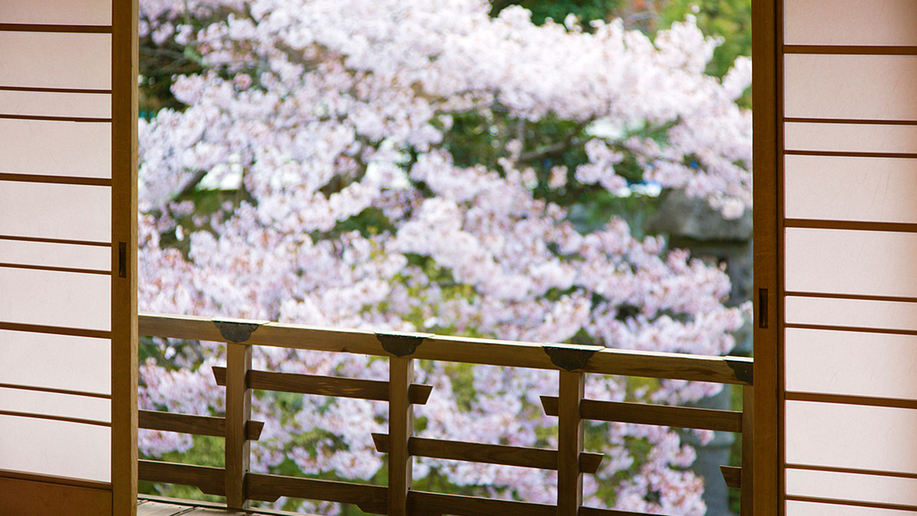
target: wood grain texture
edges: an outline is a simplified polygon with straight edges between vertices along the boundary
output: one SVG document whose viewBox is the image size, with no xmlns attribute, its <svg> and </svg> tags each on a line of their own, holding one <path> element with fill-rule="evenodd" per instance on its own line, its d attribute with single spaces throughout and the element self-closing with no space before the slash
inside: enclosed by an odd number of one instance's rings
<svg viewBox="0 0 917 516">
<path fill-rule="evenodd" d="M 411 491 L 409 501 L 412 516 L 440 516 L 447 514 L 461 516 L 507 516 L 514 515 L 537 516 L 556 516 L 556 507 L 552 505 L 514 501 L 490 499 L 486 498 L 416 491 Z"/>
<path fill-rule="evenodd" d="M 252 370 L 249 374 L 249 387 L 253 389 L 316 395 L 343 397 L 382 401 L 388 401 L 388 382 L 383 381 L 288 373 L 280 373 Z M 409 388 L 409 397 L 412 404 L 424 405 L 432 392 L 432 385 L 412 384 Z M 218 385 L 225 386 L 226 371 L 225 367 L 213 367 L 212 371 Z"/>
<path fill-rule="evenodd" d="M 605 348 L 595 353 L 582 372 L 702 381 L 746 385 L 747 381 L 741 380 L 723 357 L 672 353 L 620 350 Z M 522 342 L 443 336 L 429 336 L 410 358 L 490 365 L 524 367 L 537 369 L 560 370 L 545 352 L 543 344 Z M 364 354 L 387 357 L 391 356 L 381 346 L 374 333 L 365 331 L 329 329 L 276 323 L 268 323 L 262 325 L 245 344 Z M 143 314 L 139 317 L 141 335 L 221 342 L 225 341 L 210 319 L 200 317 L 153 314 Z M 735 362 L 753 363 L 750 359 L 730 357 Z M 563 344 L 552 344 L 553 347 L 563 347 Z"/>
<path fill-rule="evenodd" d="M 112 516 L 112 493 L 110 485 L 107 489 L 100 489 L 33 480 L 14 479 L 0 476 L 0 513 L 4 516 L 36 516 L 52 515 L 85 516 Z"/>
<path fill-rule="evenodd" d="M 576 516 L 583 500 L 583 476 L 580 470 L 580 455 L 583 451 L 584 437 L 584 427 L 580 412 L 584 394 L 585 374 L 562 371 L 559 374 L 558 441 L 557 516 Z"/>
<path fill-rule="evenodd" d="M 731 488 L 741 488 L 741 477 L 742 473 L 740 467 L 720 465 L 720 470 L 726 485 Z"/>
<path fill-rule="evenodd" d="M 407 496 L 412 486 L 412 461 L 409 449 L 409 441 L 412 436 L 414 423 L 413 408 L 408 399 L 408 390 L 414 379 L 414 364 L 411 358 L 389 358 L 389 427 L 390 449 L 388 455 L 389 478 L 388 483 L 388 502 L 387 507 L 389 516 L 408 516 Z"/>
<path fill-rule="evenodd" d="M 249 499 L 265 501 L 273 501 L 281 496 L 355 504 L 365 512 L 376 514 L 385 514 L 387 507 L 387 488 L 380 486 L 334 481 L 291 477 L 287 476 L 250 473 L 247 482 Z"/>
<path fill-rule="evenodd" d="M 138 414 L 139 418 L 139 428 L 145 429 L 221 437 L 225 437 L 225 418 L 208 416 L 202 416 L 155 411 L 139 410 Z M 264 422 L 249 420 L 246 425 L 246 435 L 249 440 L 258 441 L 264 426 Z"/>
<path fill-rule="evenodd" d="M 136 512 L 138 443 L 137 433 L 138 352 L 137 252 L 138 232 L 138 78 L 139 71 L 138 16 L 138 0 L 112 0 L 111 91 L 112 121 L 111 125 L 112 175 L 111 206 L 112 277 L 111 281 L 112 387 L 112 459 L 111 476 L 113 485 L 112 514 L 120 516 L 134 516 Z M 124 264 L 119 265 L 119 243 L 123 243 L 127 250 Z M 118 274 L 119 268 L 125 271 L 123 275 Z"/>
<path fill-rule="evenodd" d="M 581 404 L 581 418 L 589 420 L 667 426 L 682 428 L 702 429 L 738 433 L 742 432 L 742 413 L 737 411 L 719 410 L 625 402 L 614 402 L 584 399 Z M 559 402 L 557 397 L 543 396 L 541 398 L 546 415 L 557 416 Z"/>
<path fill-rule="evenodd" d="M 584 506 L 580 509 L 579 516 L 650 516 L 650 514 L 627 511 L 622 511 L 610 509 L 604 509 Z"/>
<path fill-rule="evenodd" d="M 747 386 L 743 388 L 743 418 L 742 451 L 740 479 L 741 488 L 740 499 L 740 516 L 753 516 L 754 494 L 756 485 L 754 479 L 755 469 L 754 465 L 755 455 L 755 429 L 754 418 L 755 414 L 754 405 L 754 387 Z"/>
<path fill-rule="evenodd" d="M 145 460 L 138 460 L 138 480 L 194 486 L 199 488 L 203 493 L 225 497 L 224 468 L 218 468 L 183 464 Z"/>
<path fill-rule="evenodd" d="M 769 293 L 770 304 L 766 325 L 756 320 L 753 332 L 756 381 L 753 407 L 745 407 L 744 412 L 753 416 L 754 426 L 754 496 L 752 512 L 755 516 L 777 516 L 782 506 L 779 490 L 779 465 L 781 454 L 778 437 L 782 431 L 778 415 L 778 386 L 782 385 L 779 374 L 778 342 L 782 333 L 782 284 L 780 235 L 782 231 L 778 218 L 783 213 L 782 190 L 782 112 L 783 108 L 782 93 L 779 86 L 783 82 L 782 71 L 782 19 L 778 18 L 778 9 L 782 11 L 782 2 L 775 0 L 753 0 L 752 6 L 753 130 L 753 159 L 754 293 L 765 288 Z M 757 304 L 755 314 L 762 313 Z"/>
<path fill-rule="evenodd" d="M 557 450 L 489 444 L 411 437 L 408 444 L 410 455 L 415 456 L 464 461 L 553 470 L 557 470 Z M 580 459 L 580 468 L 583 473 L 595 474 L 605 455 L 596 453 L 582 453 Z M 390 442 L 387 434 L 372 433 L 372 437 L 377 451 L 381 453 L 389 453 Z"/>
<path fill-rule="evenodd" d="M 251 415 L 251 389 L 247 387 L 247 375 L 251 369 L 252 359 L 252 346 L 240 344 L 227 344 L 227 368 L 225 420 L 226 424 L 225 443 L 225 488 L 228 508 L 243 509 L 250 505 L 245 496 L 245 478 L 249 470 L 250 458 L 250 442 L 246 433 L 246 428 Z"/>
</svg>

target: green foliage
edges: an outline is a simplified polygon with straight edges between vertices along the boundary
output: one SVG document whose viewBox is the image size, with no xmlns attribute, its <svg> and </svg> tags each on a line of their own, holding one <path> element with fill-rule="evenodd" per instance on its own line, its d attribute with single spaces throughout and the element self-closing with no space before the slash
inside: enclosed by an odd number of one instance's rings
<svg viewBox="0 0 917 516">
<path fill-rule="evenodd" d="M 710 75 L 721 77 L 727 73 L 738 56 L 751 56 L 751 0 L 671 0 L 663 14 L 663 22 L 666 27 L 677 21 L 683 20 L 686 14 L 693 13 L 696 17 L 698 26 L 705 34 L 722 38 L 723 42 L 717 49 L 707 71 Z"/>
<path fill-rule="evenodd" d="M 516 1 L 508 0 L 492 0 L 492 6 L 491 15 L 496 16 L 502 10 L 511 5 L 519 5 L 531 11 L 533 23 L 541 25 L 549 18 L 561 24 L 569 13 L 578 17 L 583 24 L 588 27 L 588 22 L 594 20 L 605 19 L 609 13 L 619 9 L 627 0 L 520 0 Z"/>
</svg>

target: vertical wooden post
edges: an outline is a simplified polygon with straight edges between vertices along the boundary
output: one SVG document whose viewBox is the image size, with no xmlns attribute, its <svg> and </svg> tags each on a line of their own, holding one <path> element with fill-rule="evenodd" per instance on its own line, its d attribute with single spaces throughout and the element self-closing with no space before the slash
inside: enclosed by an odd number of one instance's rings
<svg viewBox="0 0 917 516">
<path fill-rule="evenodd" d="M 753 516 L 754 512 L 754 398 L 754 388 L 747 385 L 743 386 L 742 443 L 741 487 L 740 502 L 740 516 Z"/>
<path fill-rule="evenodd" d="M 750 410 L 754 415 L 754 456 L 754 496 L 753 509 L 756 516 L 775 516 L 783 512 L 780 483 L 782 463 L 781 378 L 782 357 L 780 351 L 783 329 L 782 235 L 784 230 L 780 219 L 783 213 L 782 198 L 782 112 L 783 108 L 782 91 L 782 18 L 783 0 L 753 0 L 752 5 L 753 105 L 753 138 L 754 293 L 758 301 L 754 331 L 754 404 Z M 768 307 L 762 307 L 761 302 L 765 297 L 762 289 L 767 291 Z"/>
<path fill-rule="evenodd" d="M 579 461 L 584 444 L 584 427 L 579 408 L 584 395 L 584 374 L 564 371 L 559 371 L 558 445 L 557 516 L 576 516 L 582 503 L 583 484 Z"/>
<path fill-rule="evenodd" d="M 388 486 L 388 516 L 404 516 L 408 515 L 407 497 L 412 485 L 412 462 L 409 450 L 409 441 L 413 432 L 413 407 L 409 400 L 408 391 L 414 377 L 413 359 L 391 357 L 389 361 L 390 374 L 389 383 L 389 430 L 390 448 L 388 456 L 389 475 Z"/>
<path fill-rule="evenodd" d="M 112 0 L 111 105 L 111 171 L 112 177 L 111 204 L 111 231 L 112 253 L 111 305 L 112 309 L 111 330 L 111 416 L 112 420 L 111 446 L 112 515 L 134 516 L 137 510 L 138 466 L 138 407 L 137 402 L 138 380 L 137 259 L 138 89 L 138 0 Z"/>
<path fill-rule="evenodd" d="M 247 376 L 252 364 L 252 347 L 243 344 L 227 343 L 227 364 L 225 413 L 226 425 L 225 448 L 225 485 L 227 504 L 228 508 L 239 509 L 246 508 L 249 503 L 245 495 L 245 477 L 249 469 L 250 459 L 250 443 L 246 436 L 246 427 L 251 415 L 251 390 L 248 386 Z"/>
</svg>

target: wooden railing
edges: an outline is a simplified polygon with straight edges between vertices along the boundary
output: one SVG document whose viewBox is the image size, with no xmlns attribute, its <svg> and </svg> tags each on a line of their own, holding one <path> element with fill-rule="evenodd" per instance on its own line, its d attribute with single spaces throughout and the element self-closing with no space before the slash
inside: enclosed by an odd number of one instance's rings
<svg viewBox="0 0 917 516">
<path fill-rule="evenodd" d="M 139 411 L 140 428 L 225 437 L 225 468 L 218 468 L 140 460 L 139 480 L 197 486 L 203 493 L 225 496 L 228 508 L 245 508 L 250 500 L 273 501 L 281 496 L 355 504 L 367 513 L 395 515 L 480 515 L 609 516 L 634 514 L 582 506 L 582 475 L 595 473 L 603 456 L 583 450 L 583 420 L 622 422 L 742 433 L 742 467 L 721 467 L 728 486 L 741 489 L 742 516 L 751 516 L 752 470 L 752 360 L 744 358 L 628 351 L 592 346 L 530 343 L 417 334 L 384 334 L 365 331 L 325 329 L 265 322 L 216 320 L 192 317 L 142 314 L 139 318 L 139 333 L 144 336 L 227 342 L 227 367 L 213 369 L 216 382 L 226 388 L 225 418 Z M 249 472 L 250 442 L 258 440 L 263 423 L 251 420 L 251 394 L 254 389 L 387 401 L 389 405 L 389 433 L 372 435 L 377 451 L 388 454 L 388 487 Z M 413 436 L 413 405 L 425 403 L 433 388 L 413 382 L 414 361 L 418 359 L 554 370 L 559 370 L 559 396 L 541 398 L 546 414 L 558 417 L 558 450 L 552 450 L 426 439 Z M 557 470 L 557 505 L 500 500 L 411 490 L 412 456 L 419 456 Z M 585 375 L 590 373 L 735 384 L 743 387 L 744 412 L 584 399 Z M 379 356 L 389 358 L 389 382 L 260 371 L 252 370 L 252 349 L 255 345 Z"/>
</svg>

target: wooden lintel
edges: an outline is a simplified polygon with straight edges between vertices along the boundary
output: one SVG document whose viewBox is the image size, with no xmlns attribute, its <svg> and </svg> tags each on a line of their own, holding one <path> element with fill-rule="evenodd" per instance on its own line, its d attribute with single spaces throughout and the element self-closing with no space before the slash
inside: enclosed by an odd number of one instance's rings
<svg viewBox="0 0 917 516">
<path fill-rule="evenodd" d="M 616 402 L 593 400 L 583 400 L 581 404 L 581 416 L 587 420 L 668 426 L 682 428 L 703 429 L 738 433 L 742 433 L 742 412 L 736 411 L 721 410 L 625 402 Z M 558 409 L 558 397 L 542 396 L 541 399 L 546 415 L 556 416 Z"/>
<path fill-rule="evenodd" d="M 145 460 L 138 460 L 138 480 L 195 486 L 206 494 L 221 496 L 225 496 L 224 477 L 224 470 L 219 468 L 173 463 Z"/>
</svg>

